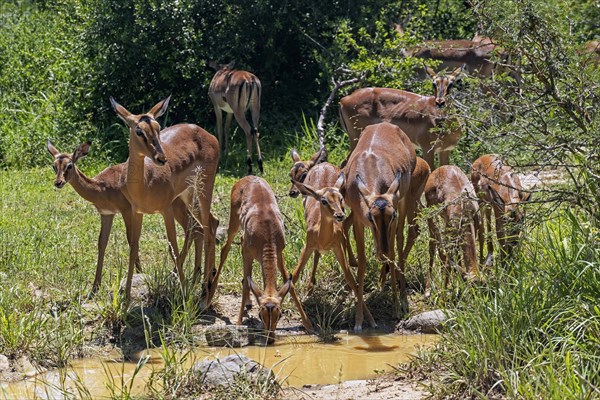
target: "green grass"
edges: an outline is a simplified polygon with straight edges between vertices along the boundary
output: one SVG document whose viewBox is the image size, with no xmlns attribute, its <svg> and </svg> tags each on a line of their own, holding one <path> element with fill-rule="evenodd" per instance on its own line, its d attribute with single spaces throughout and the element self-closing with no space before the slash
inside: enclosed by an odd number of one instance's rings
<svg viewBox="0 0 600 400">
<path fill-rule="evenodd" d="M 409 258 L 407 275 L 412 294 L 412 313 L 439 307 L 454 309 L 451 327 L 433 353 L 424 354 L 412 364 L 416 371 L 429 371 L 437 395 L 457 398 L 505 395 L 511 398 L 598 398 L 600 384 L 596 373 L 600 368 L 600 250 L 598 229 L 575 215 L 558 208 L 544 223 L 530 224 L 521 246 L 508 266 L 485 269 L 486 282 L 475 286 L 466 285 L 454 278 L 445 294 L 438 289 L 431 300 L 424 300 L 421 293 L 428 262 L 427 231 L 422 220 L 422 233 Z M 0 192 L 2 199 L 0 218 L 0 272 L 4 288 L 0 293 L 0 353 L 15 358 L 24 354 L 46 367 L 67 365 L 70 359 L 86 355 L 86 345 L 111 343 L 120 346 L 121 334 L 127 328 L 145 323 L 147 346 L 196 345 L 192 328 L 203 317 L 198 313 L 197 292 L 183 298 L 172 276 L 172 263 L 166 251 L 167 243 L 162 219 L 159 215 L 145 216 L 142 234 L 140 255 L 143 270 L 150 276 L 151 300 L 159 311 L 146 320 L 135 308 L 126 308 L 118 292 L 119 283 L 126 271 L 128 256 L 124 226 L 120 218 L 116 218 L 107 251 L 102 285 L 92 307 L 84 306 L 95 272 L 99 216 L 93 207 L 78 196 L 69 185 L 59 191 L 51 185 L 54 178 L 49 157 L 47 168 L 0 172 Z M 285 265 L 290 272 L 295 266 L 305 237 L 302 202 L 288 197 L 290 160 L 288 148 L 263 146 L 266 179 L 273 188 L 285 222 L 286 238 Z M 333 256 L 325 255 L 321 260 L 315 297 L 306 301 L 307 312 L 323 327 L 324 338 L 333 340 L 336 327 L 346 328 L 353 325 L 354 302 L 341 285 L 332 283 L 340 275 Z M 245 151 L 239 128 L 231 141 L 232 148 L 222 157 L 213 198 L 213 212 L 224 226 L 228 222 L 230 189 L 236 180 L 245 175 Z M 388 317 L 390 292 L 376 288 L 380 265 L 371 257 L 367 281 L 367 302 L 376 319 Z M 242 261 L 239 246 L 234 244 L 220 280 L 223 292 L 239 295 Z M 295 141 L 300 155 L 308 157 L 316 151 L 318 140 L 309 132 L 283 132 L 286 141 Z M 330 147 L 330 162 L 340 163 L 346 151 L 334 129 L 328 132 L 327 142 L 338 144 Z M 186 371 L 165 370 L 155 379 L 187 384 Z M 236 393 L 260 398 L 261 388 L 240 384 Z M 99 161 L 83 161 L 80 168 L 91 176 L 100 171 Z M 278 140 L 274 131 L 265 131 L 266 143 L 272 144 Z M 126 388 L 113 394 L 115 398 L 129 398 Z M 441 279 L 438 267 L 433 277 L 438 286 Z M 186 263 L 187 274 L 192 272 L 191 257 Z M 302 278 L 298 290 L 305 292 Z M 294 307 L 288 300 L 285 307 Z"/>
</svg>

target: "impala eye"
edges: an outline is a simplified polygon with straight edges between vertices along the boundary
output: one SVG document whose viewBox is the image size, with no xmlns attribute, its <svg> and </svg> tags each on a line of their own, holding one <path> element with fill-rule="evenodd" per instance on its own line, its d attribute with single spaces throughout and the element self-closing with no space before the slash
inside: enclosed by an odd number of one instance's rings
<svg viewBox="0 0 600 400">
<path fill-rule="evenodd" d="M 70 162 L 67 166 L 67 170 L 71 170 L 73 168 L 73 164 L 71 163 Z"/>
<path fill-rule="evenodd" d="M 394 211 L 392 214 L 392 220 L 396 219 L 397 217 L 397 211 Z"/>
<path fill-rule="evenodd" d="M 305 172 L 300 176 L 299 181 L 302 182 L 304 181 L 307 175 L 307 172 Z"/>
<path fill-rule="evenodd" d="M 369 212 L 367 216 L 368 216 L 368 220 L 372 223 L 373 223 L 373 218 L 370 212 Z"/>
<path fill-rule="evenodd" d="M 324 198 L 321 198 L 321 204 L 325 205 L 326 206 L 328 205 L 328 201 Z"/>
<path fill-rule="evenodd" d="M 57 168 L 56 165 L 52 165 L 53 170 L 56 172 L 57 172 Z"/>
<path fill-rule="evenodd" d="M 142 132 L 141 128 L 137 127 L 135 131 L 138 136 L 143 136 L 143 130 Z"/>
</svg>

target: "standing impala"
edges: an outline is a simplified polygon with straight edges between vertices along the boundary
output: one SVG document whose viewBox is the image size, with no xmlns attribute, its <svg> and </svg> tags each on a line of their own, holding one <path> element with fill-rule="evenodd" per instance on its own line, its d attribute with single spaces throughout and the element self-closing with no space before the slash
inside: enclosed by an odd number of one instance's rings
<svg viewBox="0 0 600 400">
<path fill-rule="evenodd" d="M 81 143 L 72 154 L 62 153 L 49 141 L 47 141 L 47 149 L 54 158 L 53 167 L 56 173 L 55 186 L 60 189 L 68 182 L 80 196 L 94 205 L 100 214 L 101 220 L 101 228 L 98 240 L 98 254 L 96 274 L 92 287 L 91 294 L 95 294 L 100 286 L 105 252 L 112 227 L 113 219 L 116 214 L 121 214 L 125 224 L 128 242 L 130 240 L 131 222 L 131 205 L 121 190 L 122 183 L 121 178 L 125 164 L 119 164 L 106 168 L 93 178 L 89 178 L 77 168 L 77 161 L 89 153 L 90 143 Z M 191 221 L 186 204 L 178 197 L 173 203 L 173 207 L 175 218 L 186 231 L 192 228 L 188 225 Z M 192 234 L 196 243 L 196 265 L 200 265 L 201 248 L 199 248 L 197 233 L 194 228 Z M 141 271 L 138 257 L 135 262 L 136 270 Z M 213 225 L 219 223 L 213 218 Z"/>
<path fill-rule="evenodd" d="M 304 196 L 304 212 L 306 223 L 306 240 L 297 265 L 293 273 L 293 280 L 295 284 L 311 254 L 313 254 L 313 266 L 310 279 L 309 290 L 317 283 L 315 277 L 320 254 L 329 251 L 333 251 L 344 275 L 346 283 L 353 293 L 357 296 L 357 283 L 350 269 L 346 258 L 347 248 L 347 239 L 343 223 L 345 216 L 344 199 L 340 191 L 345 181 L 344 175 L 337 167 L 325 162 L 318 165 L 311 169 L 303 183 L 292 179 L 292 183 Z M 375 322 L 367 306 L 363 302 L 363 310 L 370 325 L 375 326 Z"/>
<path fill-rule="evenodd" d="M 432 216 L 427 220 L 430 232 L 429 251 L 430 259 L 429 272 L 426 278 L 426 298 L 431 295 L 431 278 L 435 256 L 437 248 L 445 268 L 445 284 L 447 288 L 450 268 L 454 261 L 454 248 L 459 246 L 462 250 L 464 268 L 462 272 L 462 276 L 470 279 L 476 277 L 478 269 L 475 240 L 476 232 L 482 241 L 478 218 L 479 208 L 473 186 L 465 174 L 457 166 L 442 166 L 431 173 L 425 187 L 425 195 L 428 207 L 437 206 L 443 207 L 440 212 L 446 228 L 443 238 Z M 449 250 L 448 255 L 442 247 L 442 243 Z"/>
<path fill-rule="evenodd" d="M 416 240 L 420 233 L 418 225 L 415 222 L 417 213 L 421 207 L 420 199 L 424 191 L 425 185 L 431 171 L 426 161 L 417 156 L 415 169 L 412 172 L 410 185 L 408 193 L 400 202 L 399 207 L 404 211 L 399 214 L 406 216 L 406 220 L 402 219 L 398 219 L 397 236 L 397 247 L 399 255 L 399 261 L 398 266 L 400 271 L 404 271 L 408 256 Z M 387 274 L 387 268 L 381 268 L 380 285 L 384 285 Z M 408 233 L 406 243 L 404 243 L 404 229 L 405 223 L 408 227 Z"/>
<path fill-rule="evenodd" d="M 243 130 L 246 137 L 248 174 L 252 174 L 252 141 L 255 140 L 258 156 L 258 162 L 259 170 L 263 173 L 263 162 L 259 145 L 259 135 L 258 126 L 260 111 L 261 83 L 259 79 L 250 72 L 239 70 L 233 70 L 234 62 L 223 65 L 219 65 L 211 61 L 209 64 L 216 72 L 210 84 L 209 95 L 213 105 L 217 122 L 217 134 L 224 153 L 227 147 L 227 136 L 230 129 L 232 117 L 234 116 L 239 125 Z M 246 120 L 246 112 L 250 109 L 252 125 Z M 223 131 L 222 113 L 226 113 L 225 127 Z"/>
<path fill-rule="evenodd" d="M 306 331 L 312 333 L 312 324 L 308 319 L 298 298 L 292 283 L 292 277 L 285 268 L 283 254 L 285 243 L 283 221 L 273 192 L 266 181 L 261 178 L 253 176 L 248 176 L 235 183 L 231 191 L 231 206 L 227 240 L 221 251 L 220 263 L 212 285 L 213 290 L 209 296 L 209 301 L 217 286 L 217 282 L 230 249 L 233 240 L 239 230 L 243 229 L 242 249 L 243 265 L 243 277 L 242 281 L 243 289 L 242 300 L 237 324 L 241 326 L 245 308 L 251 306 L 250 297 L 250 289 L 255 296 L 259 307 L 259 316 L 267 333 L 267 343 L 272 343 L 275 338 L 275 330 L 282 313 L 281 305 L 286 294 L 290 293 L 299 311 Z M 259 288 L 252 280 L 252 265 L 254 260 L 258 261 L 261 267 L 263 282 L 263 289 Z M 278 269 L 285 283 L 281 288 L 277 289 L 277 273 Z"/>
<path fill-rule="evenodd" d="M 480 157 L 473 163 L 471 171 L 471 180 L 477 194 L 485 205 L 484 210 L 485 218 L 482 222 L 482 232 L 488 231 L 487 237 L 487 255 L 485 265 L 491 264 L 493 257 L 492 221 L 491 214 L 493 209 L 495 219 L 496 237 L 501 247 L 501 256 L 508 255 L 518 240 L 519 234 L 519 226 L 523 219 L 524 213 L 519 207 L 522 202 L 530 201 L 531 192 L 522 192 L 523 187 L 518 174 L 497 155 L 488 154 Z M 480 241 L 480 257 L 483 257 L 483 241 Z"/>
<path fill-rule="evenodd" d="M 357 280 L 358 284 L 357 293 L 358 302 L 354 329 L 359 332 L 362 328 L 363 316 L 363 298 L 364 280 L 367 262 L 365 252 L 364 227 L 369 226 L 374 237 L 377 258 L 385 264 L 392 264 L 392 269 L 384 265 L 391 273 L 391 283 L 395 317 L 399 317 L 401 310 L 408 311 L 408 305 L 404 271 L 400 271 L 399 280 L 396 275 L 394 247 L 395 243 L 398 219 L 403 220 L 405 210 L 399 207 L 399 203 L 408 193 L 412 172 L 415 168 L 416 160 L 415 150 L 407 136 L 398 126 L 383 122 L 365 128 L 343 171 L 347 177 L 345 198 L 352 211 L 354 235 L 356 242 L 358 261 Z M 398 281 L 400 285 L 400 295 L 402 303 L 402 310 L 398 306 Z"/>
<path fill-rule="evenodd" d="M 446 97 L 463 69 L 458 68 L 448 76 L 437 74 L 430 68 L 426 68 L 428 73 L 432 78 L 436 91 L 434 96 L 424 96 L 403 90 L 384 88 L 367 88 L 359 89 L 340 100 L 340 116 L 341 122 L 348 134 L 350 141 L 350 152 L 354 150 L 357 145 L 361 133 L 366 126 L 382 122 L 388 122 L 398 126 L 404 131 L 416 148 L 420 148 L 432 171 L 435 167 L 434 162 L 435 154 L 440 153 L 440 165 L 449 165 L 449 152 L 455 148 L 462 132 L 458 118 L 447 116 Z"/>
<path fill-rule="evenodd" d="M 189 207 L 193 201 L 187 190 L 189 186 L 188 180 L 201 173 L 202 186 L 197 201 L 199 207 L 190 207 L 196 220 L 202 225 L 205 255 L 204 276 L 205 286 L 210 283 L 210 273 L 214 267 L 215 254 L 215 226 L 211 226 L 210 208 L 219 154 L 219 147 L 216 138 L 197 125 L 189 124 L 178 124 L 162 130 L 156 120 L 166 112 L 170 97 L 161 101 L 144 114 L 134 115 L 120 105 L 111 97 L 110 101 L 117 115 L 126 123 L 130 130 L 129 147 L 129 157 L 121 177 L 121 190 L 131 205 L 130 258 L 125 291 L 129 299 L 134 265 L 138 256 L 143 214 L 160 213 L 164 218 L 171 255 L 175 260 L 177 272 L 182 287 L 186 287 L 183 269 L 184 256 L 179 253 L 175 228 L 173 203 L 178 197 Z M 199 273 L 197 265 L 193 277 Z"/>
</svg>

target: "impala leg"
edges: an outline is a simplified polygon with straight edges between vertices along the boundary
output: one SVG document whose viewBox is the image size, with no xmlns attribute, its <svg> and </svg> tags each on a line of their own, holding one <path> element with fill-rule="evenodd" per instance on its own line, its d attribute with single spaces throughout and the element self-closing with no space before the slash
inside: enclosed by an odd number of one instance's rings
<svg viewBox="0 0 600 400">
<path fill-rule="evenodd" d="M 499 206 L 494 205 L 494 210 L 496 230 L 496 236 L 498 240 L 500 257 L 500 264 L 503 265 L 506 259 L 507 255 L 507 242 L 506 233 L 504 225 L 504 220 L 502 216 L 503 211 Z"/>
<path fill-rule="evenodd" d="M 352 211 L 349 216 L 343 221 L 343 225 L 345 240 L 345 247 L 348 255 L 349 265 L 354 267 L 358 267 L 358 262 L 355 257 L 352 248 L 350 241 L 350 235 L 349 233 L 352 226 L 353 216 Z"/>
<path fill-rule="evenodd" d="M 336 257 L 344 275 L 347 284 L 350 289 L 355 296 L 357 295 L 357 283 L 351 271 L 347 262 L 344 250 L 341 244 L 338 246 L 334 246 L 332 249 Z M 372 328 L 377 328 L 377 325 L 370 311 L 363 301 L 363 312 L 369 324 Z"/>
<path fill-rule="evenodd" d="M 252 134 L 254 138 L 257 150 L 258 158 L 257 163 L 258 161 L 259 170 L 264 174 L 263 161 L 259 145 L 259 136 L 258 126 L 260 110 L 260 100 L 259 95 L 253 95 L 251 100 L 252 102 L 251 106 L 252 128 Z"/>
<path fill-rule="evenodd" d="M 100 233 L 98 239 L 98 255 L 96 272 L 90 296 L 96 293 L 99 288 L 101 282 L 102 274 L 105 252 L 111 230 L 114 217 L 114 213 L 110 215 L 101 215 L 101 228 Z"/>
<path fill-rule="evenodd" d="M 475 238 L 475 227 L 473 223 L 469 223 L 465 228 L 466 228 L 464 239 L 461 245 L 462 247 L 465 271 L 465 276 L 467 280 L 472 280 L 478 277 L 478 273 L 477 260 Z"/>
<path fill-rule="evenodd" d="M 237 323 L 238 325 L 242 325 L 243 317 L 245 310 L 251 308 L 250 297 L 250 290 L 248 281 L 248 277 L 251 277 L 253 259 L 245 254 L 242 248 L 243 260 L 243 270 L 244 270 L 242 282 L 242 300 Z M 247 307 L 249 303 L 250 307 Z"/>
<path fill-rule="evenodd" d="M 223 137 L 223 124 L 222 111 L 215 101 L 213 101 L 213 106 L 216 118 L 216 123 L 217 137 L 219 141 L 221 147 L 221 151 L 225 153 L 226 149 L 224 146 L 225 144 Z"/>
<path fill-rule="evenodd" d="M 399 205 L 396 232 L 396 241 L 398 256 L 398 271 L 391 262 L 392 272 L 392 289 L 399 289 L 400 305 L 397 317 L 399 318 L 401 314 L 408 313 L 409 309 L 408 305 L 407 286 L 405 271 L 405 262 L 406 256 L 404 253 L 404 229 L 407 218 L 408 210 L 408 203 L 410 200 L 407 193 Z M 393 246 L 395 241 L 391 240 L 391 260 L 395 260 Z"/>
<path fill-rule="evenodd" d="M 494 248 L 492 232 L 492 210 L 490 205 L 486 205 L 484 215 L 487 227 L 486 239 L 487 245 L 487 255 L 485 263 L 486 266 L 490 266 L 493 261 L 493 248 Z M 484 228 L 484 233 L 486 230 Z M 483 250 L 482 253 L 483 255 Z"/>
<path fill-rule="evenodd" d="M 131 213 L 130 211 L 126 211 L 122 213 L 122 217 L 125 225 L 126 231 L 126 235 L 128 243 L 128 246 L 131 246 L 130 242 L 131 238 Z M 135 270 L 137 273 L 141 273 L 142 271 L 139 255 L 136 259 L 135 264 Z"/>
<path fill-rule="evenodd" d="M 318 265 L 320 258 L 320 254 L 318 251 L 314 251 L 313 254 L 313 267 L 310 276 L 310 278 L 308 286 L 308 291 L 311 292 L 316 284 L 316 273 Z"/>
<path fill-rule="evenodd" d="M 234 114 L 235 118 L 239 125 L 245 133 L 247 148 L 247 155 L 248 175 L 252 175 L 252 166 L 253 134 L 252 129 L 245 116 L 245 112 L 240 109 L 235 109 Z"/>
<path fill-rule="evenodd" d="M 429 240 L 429 269 L 426 275 L 425 292 L 425 297 L 429 298 L 431 294 L 431 283 L 433 271 L 433 267 L 435 260 L 436 251 L 437 245 L 437 239 L 440 235 L 438 230 L 432 217 L 427 220 L 430 235 Z"/>
<path fill-rule="evenodd" d="M 294 284 L 295 283 L 297 282 L 303 269 L 309 258 L 312 252 L 312 249 L 308 249 L 308 245 L 305 245 L 302 250 L 301 253 L 298 263 L 292 274 L 292 279 Z"/>
<path fill-rule="evenodd" d="M 425 146 L 421 145 L 422 153 L 422 157 L 428 164 L 432 172 L 435 168 L 435 153 L 433 148 L 430 148 L 431 144 L 426 144 Z"/>
<path fill-rule="evenodd" d="M 357 292 L 356 290 L 357 302 L 354 332 L 361 332 L 362 330 L 363 317 L 364 299 L 363 295 L 366 266 L 367 261 L 365 254 L 364 227 L 355 222 L 353 229 L 356 243 L 358 260 L 357 277 Z"/>
<path fill-rule="evenodd" d="M 225 124 L 224 132 L 223 137 L 223 153 L 226 151 L 228 143 L 228 137 L 231 131 L 231 125 L 233 117 L 233 113 L 226 113 Z"/>
<path fill-rule="evenodd" d="M 290 288 L 290 294 L 300 314 L 305 331 L 309 334 L 313 334 L 313 326 L 306 314 L 304 310 L 301 302 L 295 290 L 295 288 L 292 281 Z M 288 279 L 289 274 L 287 272 L 284 265 L 284 261 L 283 252 L 279 252 L 277 261 L 278 267 L 284 279 L 284 281 Z"/>
<path fill-rule="evenodd" d="M 224 264 L 227 258 L 234 238 L 240 228 L 241 224 L 236 211 L 232 209 L 231 212 L 229 222 L 227 239 L 225 244 L 221 249 L 219 265 L 211 280 L 207 281 L 207 295 L 205 301 L 205 306 L 202 308 L 208 308 L 211 304 L 218 285 L 218 281 Z M 246 277 L 244 275 L 243 283 L 245 283 Z M 250 267 L 251 269 L 251 262 Z"/>
<path fill-rule="evenodd" d="M 445 151 L 440 151 L 439 156 L 440 162 L 440 166 L 445 165 L 450 165 L 450 150 L 443 150 Z"/>
<path fill-rule="evenodd" d="M 181 286 L 184 291 L 186 290 L 186 282 L 184 273 L 183 268 L 183 261 L 179 254 L 178 246 L 177 242 L 176 229 L 174 221 L 174 216 L 172 207 L 167 207 L 162 213 L 167 233 L 167 237 L 169 244 L 169 251 L 175 263 L 177 273 Z"/>
<path fill-rule="evenodd" d="M 132 280 L 134 271 L 134 268 L 139 256 L 139 241 L 141 234 L 141 230 L 143 219 L 143 214 L 137 212 L 133 208 L 131 215 L 130 246 L 130 253 L 128 270 L 126 282 L 125 291 L 126 300 L 129 301 L 130 300 Z"/>
</svg>

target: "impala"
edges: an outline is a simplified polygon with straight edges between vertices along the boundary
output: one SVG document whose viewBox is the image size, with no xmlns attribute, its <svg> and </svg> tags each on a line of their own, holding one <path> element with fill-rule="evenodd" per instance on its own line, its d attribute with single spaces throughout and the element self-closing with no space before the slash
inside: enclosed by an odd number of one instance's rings
<svg viewBox="0 0 600 400">
<path fill-rule="evenodd" d="M 401 214 L 406 215 L 406 220 L 402 219 L 398 219 L 397 238 L 397 247 L 399 255 L 399 270 L 404 271 L 408 256 L 416 240 L 420 233 L 418 225 L 415 221 L 417 213 L 421 206 L 420 199 L 424 191 L 425 185 L 430 174 L 430 168 L 426 161 L 419 157 L 416 157 L 416 165 L 411 175 L 411 180 L 409 190 L 407 194 L 401 201 L 399 207 L 404 210 Z M 380 283 L 382 285 L 386 282 L 387 268 L 381 268 Z M 405 222 L 408 227 L 408 233 L 406 243 L 404 243 L 404 230 Z"/>
<path fill-rule="evenodd" d="M 529 201 L 531 196 L 531 192 L 524 192 L 522 184 L 518 174 L 497 155 L 489 154 L 480 157 L 473 163 L 471 171 L 471 180 L 477 194 L 484 204 L 483 211 L 485 218 L 482 222 L 482 232 L 488 231 L 487 237 L 487 255 L 485 265 L 491 264 L 493 257 L 492 221 L 491 214 L 493 209 L 495 220 L 496 237 L 500 245 L 503 255 L 508 255 L 518 240 L 520 224 L 523 220 L 524 214 L 520 207 L 521 203 Z M 483 241 L 480 241 L 480 256 L 483 256 Z"/>
<path fill-rule="evenodd" d="M 164 220 L 170 249 L 169 253 L 175 262 L 178 276 L 182 287 L 186 288 L 183 267 L 185 252 L 179 253 L 175 228 L 173 202 L 179 197 L 191 210 L 194 218 L 201 226 L 204 238 L 197 243 L 197 248 L 204 246 L 205 253 L 204 276 L 205 291 L 210 282 L 210 273 L 214 267 L 215 253 L 215 235 L 216 227 L 211 220 L 210 208 L 219 154 L 219 146 L 216 138 L 197 125 L 189 124 L 178 124 L 162 130 L 156 120 L 166 112 L 170 96 L 155 105 L 145 114 L 134 115 L 120 105 L 111 97 L 111 104 L 117 114 L 130 129 L 129 148 L 129 158 L 125 164 L 121 178 L 121 190 L 131 205 L 130 257 L 125 292 L 129 299 L 134 265 L 138 256 L 143 214 L 161 213 Z M 194 201 L 188 193 L 189 179 L 194 178 L 197 174 L 201 174 L 202 185 L 197 200 L 197 207 L 191 207 Z M 200 272 L 197 264 L 194 273 L 194 281 Z"/>
<path fill-rule="evenodd" d="M 426 41 L 419 47 L 408 49 L 404 55 L 424 59 L 430 59 L 440 61 L 437 69 L 453 69 L 458 68 L 464 65 L 466 70 L 469 74 L 486 78 L 490 78 L 497 68 L 497 64 L 491 60 L 494 56 L 494 52 L 498 53 L 502 61 L 506 62 L 506 57 L 503 51 L 488 38 L 477 36 L 473 41 L 465 40 L 454 40 Z"/>
<path fill-rule="evenodd" d="M 348 133 L 351 152 L 355 149 L 362 131 L 366 126 L 382 122 L 389 122 L 401 128 L 406 134 L 415 147 L 422 149 L 423 157 L 433 171 L 435 154 L 439 153 L 441 166 L 449 164 L 449 152 L 455 148 L 463 130 L 457 118 L 448 116 L 446 110 L 447 96 L 452 86 L 459 76 L 462 69 L 458 68 L 448 76 L 437 74 L 430 68 L 426 69 L 432 78 L 436 91 L 435 96 L 424 96 L 403 90 L 384 88 L 363 88 L 356 91 L 340 100 L 340 119 L 343 126 Z"/>
<path fill-rule="evenodd" d="M 349 267 L 346 257 L 348 241 L 344 227 L 342 223 L 345 217 L 344 200 L 340 190 L 346 180 L 339 168 L 327 163 L 322 163 L 311 169 L 304 183 L 292 180 L 292 182 L 304 196 L 305 219 L 307 227 L 306 232 L 306 242 L 303 248 L 297 265 L 293 273 L 293 284 L 297 281 L 303 269 L 311 254 L 313 254 L 313 266 L 308 287 L 310 291 L 316 283 L 315 277 L 320 255 L 328 251 L 333 251 L 344 275 L 348 287 L 357 295 L 357 283 Z M 368 323 L 372 326 L 377 326 L 365 303 L 363 301 L 363 312 L 366 316 Z"/>
<path fill-rule="evenodd" d="M 125 164 L 119 164 L 106 168 L 93 178 L 88 177 L 77 168 L 77 161 L 89 153 L 90 143 L 81 143 L 72 154 L 60 152 L 51 142 L 47 140 L 47 149 L 54 158 L 53 167 L 56 173 L 54 184 L 60 190 L 68 182 L 80 196 L 93 204 L 100 214 L 101 220 L 101 228 L 98 240 L 98 254 L 96 274 L 92 287 L 91 294 L 95 294 L 100 286 L 105 253 L 115 214 L 121 214 L 125 224 L 128 242 L 130 239 L 131 205 L 124 195 L 121 190 L 121 177 Z M 185 230 L 194 229 L 189 225 L 192 221 L 189 217 L 187 207 L 181 199 L 177 198 L 173 201 L 174 217 Z M 199 255 L 201 251 L 196 245 L 196 263 L 200 263 Z M 203 233 L 192 230 L 195 243 L 199 238 L 195 235 Z M 218 224 L 218 220 L 211 216 L 215 230 Z M 138 257 L 135 263 L 136 270 L 141 271 Z"/>
<path fill-rule="evenodd" d="M 250 290 L 255 295 L 259 308 L 259 316 L 266 332 L 267 343 L 272 343 L 275 338 L 275 331 L 277 323 L 281 316 L 281 306 L 286 293 L 290 293 L 300 313 L 304 327 L 308 333 L 312 333 L 313 328 L 304 311 L 295 291 L 292 280 L 292 275 L 287 272 L 284 265 L 283 251 L 285 246 L 284 229 L 282 218 L 273 192 L 266 181 L 261 178 L 253 176 L 248 176 L 235 183 L 231 191 L 231 204 L 227 240 L 221 251 L 220 263 L 212 285 L 213 290 L 208 298 L 211 299 L 223 266 L 228 255 L 233 240 L 239 230 L 243 228 L 242 253 L 243 261 L 242 300 L 237 324 L 241 326 L 245 307 L 251 307 L 250 296 Z M 263 289 L 259 288 L 252 280 L 252 265 L 254 260 L 258 261 L 261 267 L 263 282 Z M 285 282 L 281 288 L 277 289 L 277 273 L 278 269 Z"/>
<path fill-rule="evenodd" d="M 446 228 L 443 237 L 434 220 L 434 216 L 427 219 L 430 232 L 429 249 L 430 262 L 429 267 L 429 272 L 426 278 L 426 289 L 425 296 L 429 297 L 431 293 L 431 278 L 436 250 L 436 248 L 445 267 L 445 287 L 448 283 L 450 266 L 454 263 L 454 244 L 458 244 L 462 249 L 464 269 L 462 276 L 471 280 L 476 277 L 478 271 L 475 240 L 476 233 L 480 233 L 479 228 L 478 214 L 479 208 L 474 188 L 465 174 L 457 166 L 442 166 L 431 173 L 425 187 L 425 196 L 428 207 L 438 206 L 442 208 L 440 212 Z M 450 250 L 447 255 L 441 244 L 446 244 L 445 248 Z M 482 240 L 482 235 L 478 234 L 479 240 Z"/>
<path fill-rule="evenodd" d="M 216 117 L 218 138 L 224 152 L 227 147 L 227 136 L 229 132 L 233 115 L 244 132 L 246 137 L 248 174 L 252 174 L 252 141 L 255 141 L 258 154 L 258 162 L 259 170 L 263 173 L 263 162 L 259 145 L 259 135 L 258 126 L 260 111 L 261 83 L 259 79 L 250 72 L 239 70 L 233 70 L 234 62 L 227 64 L 219 65 L 211 61 L 209 64 L 216 72 L 210 84 L 209 95 L 213 105 Z M 252 125 L 246 120 L 246 112 L 250 109 Z M 222 113 L 226 112 L 225 127 L 223 131 Z"/>
<path fill-rule="evenodd" d="M 399 207 L 399 203 L 408 193 L 411 180 L 411 174 L 416 165 L 415 151 L 408 138 L 398 126 L 385 122 L 366 127 L 349 159 L 344 171 L 347 178 L 345 194 L 345 200 L 352 210 L 354 235 L 356 243 L 358 260 L 357 279 L 357 301 L 355 331 L 362 330 L 363 314 L 363 294 L 366 265 L 364 230 L 366 226 L 370 227 L 374 238 L 377 258 L 384 263 L 384 268 L 391 270 L 391 282 L 395 317 L 399 316 L 400 312 L 409 310 L 406 292 L 406 281 L 402 269 L 397 279 L 395 267 L 389 268 L 385 265 L 395 263 L 394 249 L 398 220 L 403 220 L 405 210 Z M 398 281 L 400 285 L 401 306 L 402 310 L 398 309 Z"/>
</svg>

